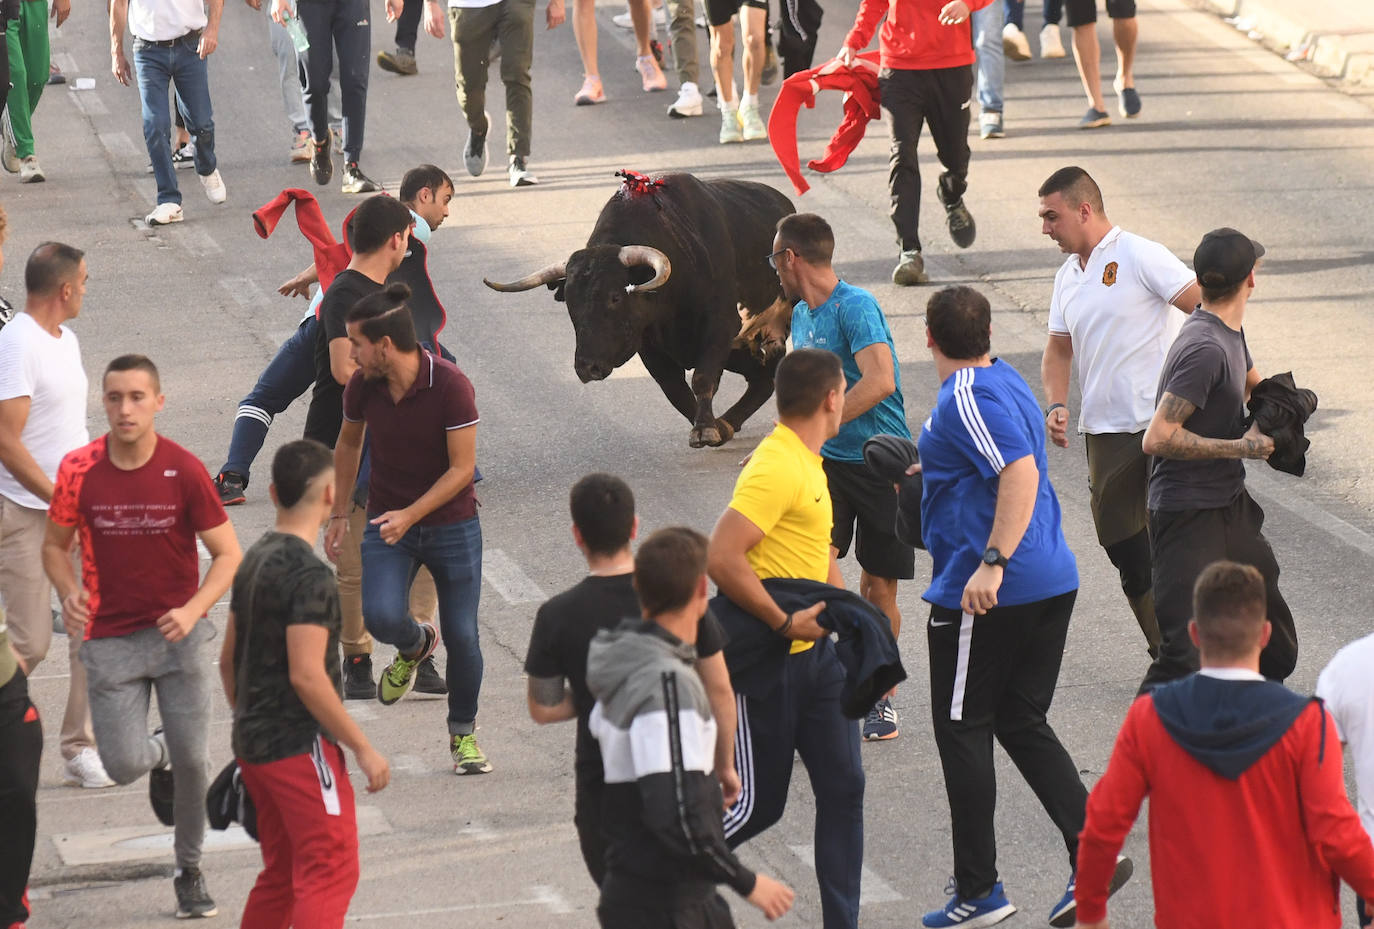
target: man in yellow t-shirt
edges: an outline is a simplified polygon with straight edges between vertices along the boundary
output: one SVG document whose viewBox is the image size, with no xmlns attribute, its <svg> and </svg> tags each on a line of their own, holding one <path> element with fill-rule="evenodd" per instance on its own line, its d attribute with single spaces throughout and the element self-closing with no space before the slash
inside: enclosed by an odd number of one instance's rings
<svg viewBox="0 0 1374 929">
<path fill-rule="evenodd" d="M 789 614 L 778 606 L 761 583 L 766 578 L 801 578 L 843 586 L 831 546 L 832 508 L 819 448 L 839 430 L 846 385 L 838 355 L 824 350 L 800 349 L 786 356 L 777 368 L 774 391 L 780 420 L 772 433 L 760 443 L 737 480 L 731 501 L 713 531 L 708 552 L 708 571 L 722 594 L 792 643 L 778 682 L 763 697 L 738 695 L 736 761 L 744 790 L 725 816 L 725 835 L 732 848 L 765 830 L 782 818 L 795 754 L 799 752 L 815 791 L 817 833 L 827 837 L 814 851 L 825 929 L 856 929 L 863 847 L 862 809 L 864 786 L 858 727 L 841 713 L 840 694 L 846 677 L 827 632 L 816 620 L 825 602 Z"/>
</svg>

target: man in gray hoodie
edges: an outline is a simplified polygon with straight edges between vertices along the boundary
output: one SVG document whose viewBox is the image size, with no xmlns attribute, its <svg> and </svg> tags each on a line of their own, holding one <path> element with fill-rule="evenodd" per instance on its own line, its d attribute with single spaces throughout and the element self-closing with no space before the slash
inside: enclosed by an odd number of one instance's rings
<svg viewBox="0 0 1374 929">
<path fill-rule="evenodd" d="M 722 793 L 712 770 L 716 730 L 706 691 L 693 667 L 698 626 L 707 609 L 706 538 L 689 528 L 667 528 L 652 534 L 635 556 L 634 582 L 646 622 L 628 620 L 615 629 L 599 631 L 588 652 L 587 684 L 595 699 L 588 728 L 601 746 L 605 785 L 602 825 L 608 844 L 598 915 L 602 929 L 725 929 L 734 925 L 728 907 L 715 888 L 725 882 L 773 921 L 788 911 L 794 894 L 786 885 L 744 867 L 725 843 L 721 815 Z"/>
</svg>

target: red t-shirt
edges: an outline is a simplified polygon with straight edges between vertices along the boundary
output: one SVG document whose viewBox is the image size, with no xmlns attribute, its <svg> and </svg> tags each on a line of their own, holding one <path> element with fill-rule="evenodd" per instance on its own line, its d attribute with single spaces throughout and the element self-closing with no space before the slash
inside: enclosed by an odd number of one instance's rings
<svg viewBox="0 0 1374 929">
<path fill-rule="evenodd" d="M 126 635 L 151 626 L 170 609 L 184 605 L 196 592 L 201 580 L 195 534 L 223 525 L 228 518 L 203 463 L 186 449 L 160 435 L 150 461 L 135 470 L 120 470 L 108 458 L 105 435 L 65 456 L 60 464 L 48 517 L 57 525 L 77 528 L 81 543 L 84 588 L 89 592 L 90 621 L 86 629 L 86 639 Z"/>
<path fill-rule="evenodd" d="M 475 426 L 479 420 L 472 384 L 456 365 L 422 350 L 418 377 L 400 401 L 393 403 L 386 380 L 368 381 L 361 370 L 355 371 L 345 388 L 343 398 L 343 416 L 348 422 L 366 422 L 372 459 L 367 508 L 369 517 L 404 508 L 421 498 L 450 467 L 447 441 L 451 431 Z M 458 494 L 419 521 L 418 525 L 446 525 L 476 516 L 476 497 L 471 480 Z"/>
</svg>

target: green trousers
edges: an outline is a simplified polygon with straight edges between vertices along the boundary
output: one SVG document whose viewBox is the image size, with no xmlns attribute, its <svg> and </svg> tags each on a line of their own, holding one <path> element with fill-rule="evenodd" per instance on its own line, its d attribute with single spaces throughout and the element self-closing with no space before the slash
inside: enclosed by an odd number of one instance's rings
<svg viewBox="0 0 1374 929">
<path fill-rule="evenodd" d="M 535 0 L 500 0 L 490 6 L 469 8 L 449 8 L 454 49 L 457 97 L 470 129 L 475 133 L 486 134 L 489 129 L 485 108 L 491 46 L 495 39 L 501 50 L 500 75 L 505 91 L 508 156 L 530 156 L 532 112 L 531 65 L 532 59 Z"/>
<path fill-rule="evenodd" d="M 48 28 L 48 3 L 44 0 L 21 0 L 19 18 L 9 23 L 6 32 L 12 88 L 8 98 L 8 107 L 18 155 L 21 159 L 34 155 L 32 117 L 49 76 L 50 58 L 50 46 Z"/>
</svg>

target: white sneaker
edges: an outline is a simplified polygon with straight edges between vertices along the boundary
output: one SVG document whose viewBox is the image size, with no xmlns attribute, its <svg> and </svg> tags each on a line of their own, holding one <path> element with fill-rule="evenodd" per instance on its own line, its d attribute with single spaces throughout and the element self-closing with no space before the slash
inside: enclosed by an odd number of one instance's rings
<svg viewBox="0 0 1374 929">
<path fill-rule="evenodd" d="M 115 783 L 107 774 L 95 749 L 88 747 L 82 749 L 72 758 L 65 761 L 62 770 L 63 783 L 68 786 L 77 786 L 89 789 L 97 789 L 113 787 Z"/>
<path fill-rule="evenodd" d="M 720 144 L 738 143 L 743 141 L 743 134 L 737 109 L 722 107 L 721 112 L 722 122 L 719 137 Z"/>
<path fill-rule="evenodd" d="M 217 169 L 208 175 L 200 175 L 199 177 L 207 197 L 212 204 L 223 204 L 227 198 L 227 190 L 219 171 Z"/>
<path fill-rule="evenodd" d="M 627 9 L 625 12 L 613 16 L 612 20 L 615 25 L 625 29 L 633 29 L 633 21 L 630 13 Z M 653 23 L 658 27 L 666 27 L 666 15 L 664 6 L 660 5 L 654 8 L 652 13 Z"/>
<path fill-rule="evenodd" d="M 743 141 L 767 140 L 768 136 L 767 129 L 756 104 L 740 105 L 739 112 L 739 120 L 742 132 Z"/>
<path fill-rule="evenodd" d="M 677 99 L 668 109 L 668 115 L 672 118 L 684 118 L 701 116 L 703 112 L 703 100 L 697 85 L 691 82 L 684 82 L 681 86 Z"/>
<path fill-rule="evenodd" d="M 180 204 L 167 202 L 158 204 L 153 211 L 144 218 L 149 226 L 165 225 L 180 222 L 184 219 L 182 208 Z"/>
<path fill-rule="evenodd" d="M 1025 61 L 1031 58 L 1029 42 L 1022 30 L 1013 23 L 1006 23 L 1004 27 L 1002 37 L 1004 53 L 1006 57 L 1013 61 Z"/>
<path fill-rule="evenodd" d="M 1062 42 L 1058 25 L 1053 23 L 1046 23 L 1040 33 L 1040 53 L 1042 59 L 1060 59 L 1066 57 L 1066 51 Z"/>
<path fill-rule="evenodd" d="M 21 183 L 37 183 L 46 181 L 46 177 L 40 166 L 36 156 L 30 155 L 21 160 L 19 179 Z"/>
</svg>

